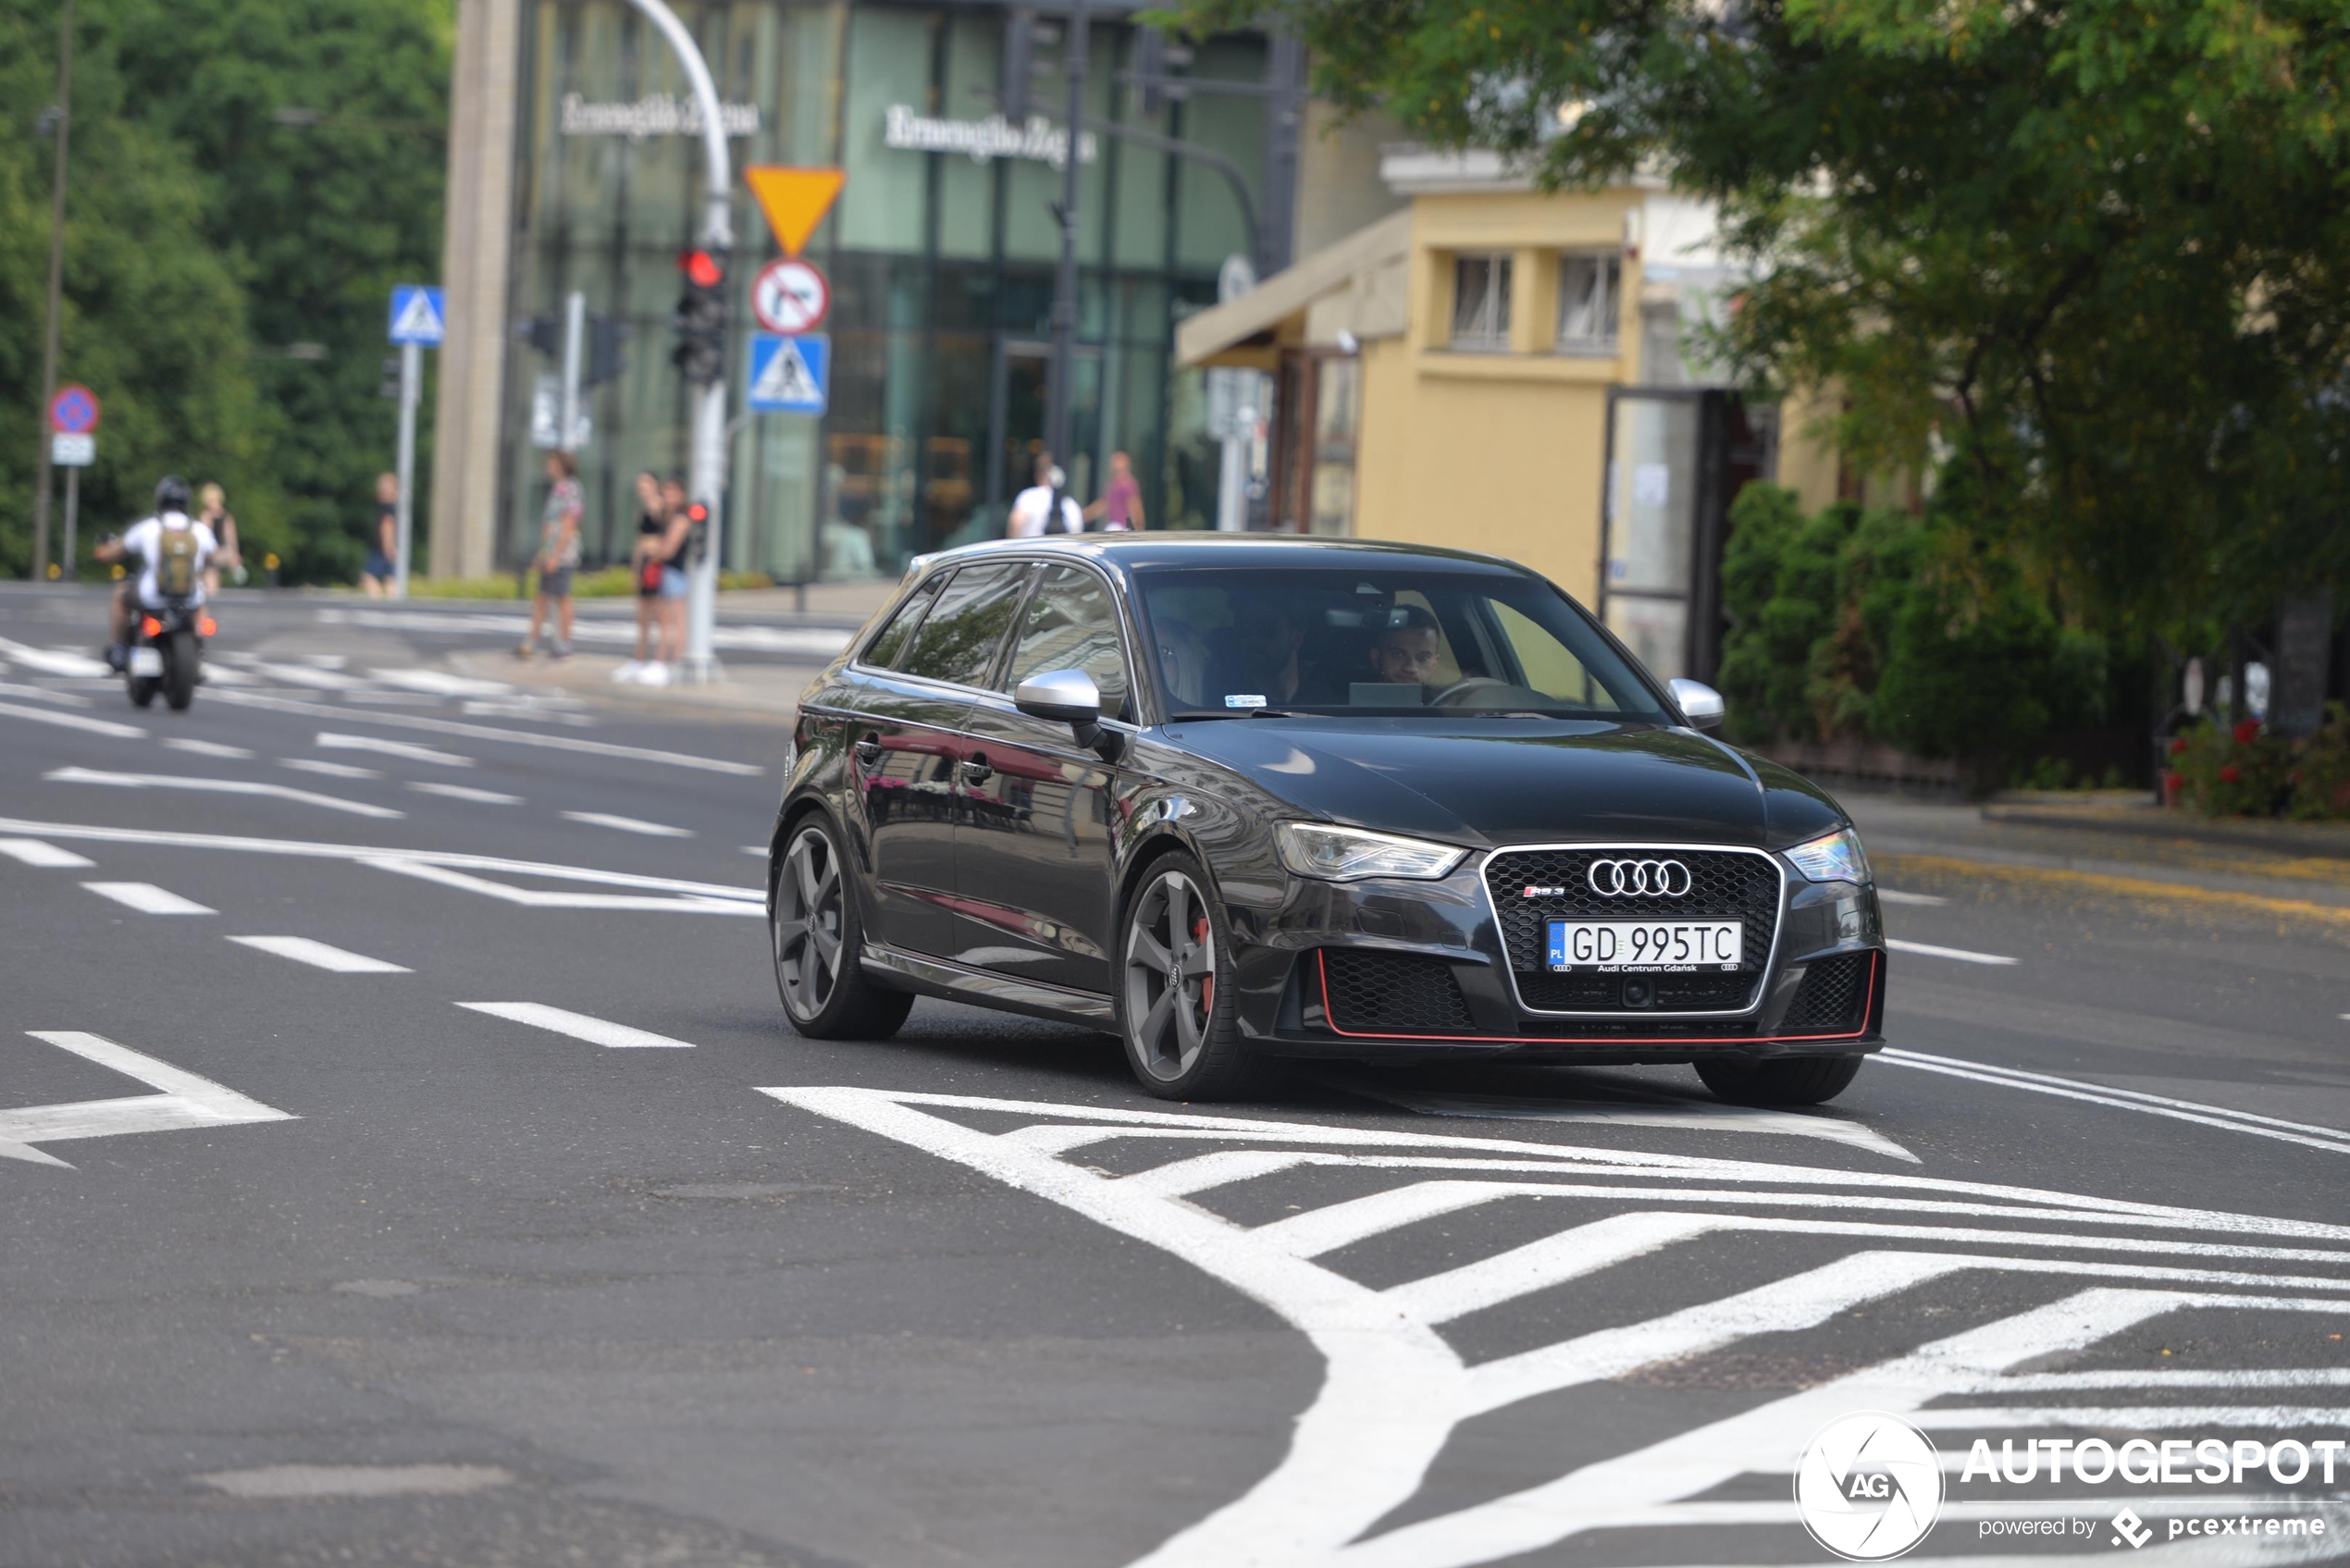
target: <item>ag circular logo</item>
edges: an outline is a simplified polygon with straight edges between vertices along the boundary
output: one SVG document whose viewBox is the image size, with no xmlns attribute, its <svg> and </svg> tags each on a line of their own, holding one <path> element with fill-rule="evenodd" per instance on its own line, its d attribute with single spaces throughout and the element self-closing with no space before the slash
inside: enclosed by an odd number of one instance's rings
<svg viewBox="0 0 2350 1568">
<path fill-rule="evenodd" d="M 1848 1561 L 1871 1562 L 1898 1558 L 1923 1539 L 1935 1523 L 1943 1500 L 1943 1474 L 1936 1450 L 1921 1430 L 1895 1415 L 1861 1411 L 1830 1423 L 1810 1441 L 1795 1473 L 1795 1500 L 1804 1527 L 1824 1549 Z"/>
</svg>

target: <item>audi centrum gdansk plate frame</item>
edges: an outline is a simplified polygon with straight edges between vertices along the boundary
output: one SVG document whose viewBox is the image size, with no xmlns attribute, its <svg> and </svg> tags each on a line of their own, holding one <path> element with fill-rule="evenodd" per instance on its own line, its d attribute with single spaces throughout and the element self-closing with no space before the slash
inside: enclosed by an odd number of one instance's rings
<svg viewBox="0 0 2350 1568">
<path fill-rule="evenodd" d="M 1488 870 L 1496 856 L 1552 852 L 1620 851 L 1640 856 L 1658 854 L 1735 854 L 1750 856 L 1769 865 L 1777 881 L 1771 944 L 1759 967 L 1751 998 L 1746 1006 L 1732 1009 L 1675 1009 L 1665 1017 L 1679 1019 L 1710 1018 L 1740 1019 L 1755 1017 L 1767 999 L 1768 988 L 1763 982 L 1774 973 L 1787 924 L 1787 870 L 1777 855 L 1747 846 L 1698 843 L 1630 843 L 1609 841 L 1511 844 L 1488 850 L 1478 859 L 1478 881 L 1498 928 L 1502 913 L 1493 899 Z M 1536 1007 L 1528 1003 L 1518 984 L 1515 965 L 1505 961 L 1501 966 L 1515 1003 L 1529 1017 L 1623 1019 L 1623 1009 L 1565 1009 Z"/>
</svg>

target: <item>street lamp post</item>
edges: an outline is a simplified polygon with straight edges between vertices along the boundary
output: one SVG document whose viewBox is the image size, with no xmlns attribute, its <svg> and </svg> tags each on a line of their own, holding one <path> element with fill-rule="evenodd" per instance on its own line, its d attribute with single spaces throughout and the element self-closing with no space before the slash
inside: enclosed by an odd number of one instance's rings
<svg viewBox="0 0 2350 1568">
<path fill-rule="evenodd" d="M 1088 12 L 1086 0 L 1071 0 L 1065 55 L 1068 95 L 1062 197 L 1058 206 L 1061 243 L 1051 321 L 1052 331 L 1048 397 L 1047 444 L 1056 462 L 1073 476 L 1072 424 L 1074 341 L 1079 312 L 1079 212 L 1082 159 L 1080 154 L 1085 126 L 1084 99 L 1088 57 Z"/>
<path fill-rule="evenodd" d="M 66 209 L 74 0 L 64 0 L 60 28 L 60 53 L 53 184 L 53 211 L 38 464 L 38 483 L 34 510 L 34 538 L 31 568 L 35 581 L 45 578 L 49 556 L 49 506 L 53 477 L 48 409 L 56 394 L 60 345 L 63 235 Z"/>
<path fill-rule="evenodd" d="M 684 662 L 686 678 L 699 684 L 715 681 L 722 673 L 713 648 L 715 599 L 726 461 L 726 381 L 724 373 L 699 390 L 695 403 L 688 481 L 692 498 L 709 508 L 708 535 L 689 574 L 687 647 Z M 721 104 L 705 60 L 694 38 L 663 0 L 628 0 L 657 29 L 677 55 L 699 109 L 706 164 L 706 190 L 701 244 L 721 254 L 731 248 L 730 173 Z"/>
</svg>

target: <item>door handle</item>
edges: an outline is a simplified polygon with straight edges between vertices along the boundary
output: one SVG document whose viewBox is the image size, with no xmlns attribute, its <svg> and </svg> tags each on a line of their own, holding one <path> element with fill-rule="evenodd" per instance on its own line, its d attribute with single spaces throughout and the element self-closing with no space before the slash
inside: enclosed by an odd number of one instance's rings
<svg viewBox="0 0 2350 1568">
<path fill-rule="evenodd" d="M 966 783 L 975 784 L 983 784 L 995 772 L 983 754 L 963 760 L 960 765 L 962 776 Z"/>
<path fill-rule="evenodd" d="M 860 761 L 869 766 L 878 763 L 883 756 L 883 748 L 878 739 L 869 735 L 855 740 L 853 749 Z"/>
</svg>

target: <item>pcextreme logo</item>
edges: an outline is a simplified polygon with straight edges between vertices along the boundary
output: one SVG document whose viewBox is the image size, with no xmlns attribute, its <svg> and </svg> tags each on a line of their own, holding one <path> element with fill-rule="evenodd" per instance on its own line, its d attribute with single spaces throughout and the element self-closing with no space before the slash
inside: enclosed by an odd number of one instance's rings
<svg viewBox="0 0 2350 1568">
<path fill-rule="evenodd" d="M 1810 1441 L 1795 1473 L 1795 1501 L 1806 1529 L 1822 1548 L 1850 1562 L 1875 1562 L 1899 1557 L 1921 1542 L 1933 1527 L 1943 1502 L 1943 1472 L 1935 1446 L 1921 1430 L 1897 1416 L 1876 1412 L 1858 1412 L 1831 1422 Z"/>
</svg>

